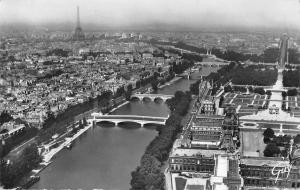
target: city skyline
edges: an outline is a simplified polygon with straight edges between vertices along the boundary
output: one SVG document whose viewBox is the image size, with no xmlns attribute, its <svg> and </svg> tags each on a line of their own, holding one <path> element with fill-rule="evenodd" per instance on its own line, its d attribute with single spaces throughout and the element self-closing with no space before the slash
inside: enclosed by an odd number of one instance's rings
<svg viewBox="0 0 300 190">
<path fill-rule="evenodd" d="M 300 190 L 300 0 L 84 0 L 0 0 L 0 189 L 67 189 L 144 190 L 250 190 L 258 189 L 273 190 L 277 189 Z"/>
<path fill-rule="evenodd" d="M 182 0 L 171 1 L 169 0 L 160 1 L 156 0 L 152 1 L 141 1 L 133 0 L 129 1 L 119 0 L 103 0 L 99 1 L 91 0 L 87 3 L 81 0 L 68 0 L 60 1 L 56 0 L 52 1 L 42 0 L 25 0 L 21 1 L 17 0 L 4 0 L 0 2 L 0 25 L 15 25 L 15 23 L 34 25 L 42 25 L 49 24 L 56 25 L 75 24 L 76 20 L 76 6 L 80 6 L 81 12 L 81 19 L 82 25 L 89 25 L 95 28 L 99 27 L 122 28 L 160 28 L 171 28 L 171 30 L 178 28 L 187 30 L 191 29 L 216 28 L 259 28 L 300 29 L 300 24 L 298 21 L 300 18 L 300 5 L 298 0 L 261 0 L 248 1 L 246 0 L 226 0 L 216 1 L 192 0 L 187 3 Z"/>
</svg>

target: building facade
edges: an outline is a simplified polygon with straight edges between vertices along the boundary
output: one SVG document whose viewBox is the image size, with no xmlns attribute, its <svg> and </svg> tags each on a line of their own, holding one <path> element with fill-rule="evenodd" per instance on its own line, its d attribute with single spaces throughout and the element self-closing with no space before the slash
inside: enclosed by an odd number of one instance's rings
<svg viewBox="0 0 300 190">
<path fill-rule="evenodd" d="M 247 187 L 255 186 L 256 187 L 272 187 L 287 188 L 291 188 L 300 189 L 300 178 L 299 169 L 296 167 L 289 164 L 291 163 L 287 160 L 283 160 L 280 158 L 273 158 L 262 157 L 260 158 L 245 158 L 241 159 L 240 170 L 241 170 L 241 174 L 244 180 L 244 186 Z"/>
<path fill-rule="evenodd" d="M 220 145 L 220 141 L 222 132 L 221 124 L 222 126 L 222 119 L 218 117 L 213 118 L 213 117 L 200 116 L 196 116 L 193 120 L 193 121 L 190 128 L 191 142 L 191 147 L 194 148 L 215 149 L 219 149 L 218 146 Z"/>
<path fill-rule="evenodd" d="M 202 173 L 213 174 L 214 170 L 215 164 L 214 156 L 208 156 L 208 157 L 201 155 L 195 155 L 191 156 L 171 156 L 169 160 L 169 167 L 171 172 L 195 172 Z"/>
</svg>

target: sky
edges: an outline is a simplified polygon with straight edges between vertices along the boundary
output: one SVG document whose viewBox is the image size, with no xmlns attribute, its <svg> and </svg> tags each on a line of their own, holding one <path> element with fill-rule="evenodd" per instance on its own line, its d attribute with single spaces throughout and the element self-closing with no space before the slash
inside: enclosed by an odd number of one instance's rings
<svg viewBox="0 0 300 190">
<path fill-rule="evenodd" d="M 0 0 L 0 24 L 26 23 L 33 24 L 58 23 L 75 23 L 76 15 L 76 6 L 80 6 L 80 11 L 81 23 L 85 24 L 88 23 L 99 25 L 121 26 L 161 24 L 177 25 L 198 28 L 210 26 L 213 27 L 229 27 L 233 26 L 244 27 L 272 27 L 300 29 L 300 4 L 299 0 Z"/>
</svg>

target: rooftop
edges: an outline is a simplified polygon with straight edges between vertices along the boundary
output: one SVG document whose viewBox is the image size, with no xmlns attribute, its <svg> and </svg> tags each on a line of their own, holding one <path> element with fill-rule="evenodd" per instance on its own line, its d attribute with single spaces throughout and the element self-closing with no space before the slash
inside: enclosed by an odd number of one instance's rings
<svg viewBox="0 0 300 190">
<path fill-rule="evenodd" d="M 197 157 L 197 156 L 201 157 L 199 156 L 211 157 L 215 155 L 216 154 L 226 154 L 226 151 L 222 150 L 213 150 L 197 149 L 189 149 L 177 148 L 179 149 L 175 149 L 172 153 L 172 156 L 193 156 Z"/>
<path fill-rule="evenodd" d="M 282 167 L 290 165 L 288 160 L 283 160 L 282 158 L 276 157 L 254 157 L 256 158 L 250 157 L 252 158 L 243 158 L 240 160 L 240 164 L 243 164 L 251 166 L 264 166 L 264 165 L 272 167 L 281 165 L 280 166 Z"/>
</svg>

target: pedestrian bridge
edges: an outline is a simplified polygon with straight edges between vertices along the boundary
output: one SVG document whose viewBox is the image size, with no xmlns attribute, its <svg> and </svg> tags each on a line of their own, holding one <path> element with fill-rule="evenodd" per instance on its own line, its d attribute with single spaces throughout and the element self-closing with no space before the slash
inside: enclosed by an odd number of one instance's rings
<svg viewBox="0 0 300 190">
<path fill-rule="evenodd" d="M 156 94 L 133 94 L 132 96 L 131 94 L 131 99 L 136 98 L 138 98 L 140 101 L 144 99 L 148 99 L 147 98 L 152 100 L 153 101 L 157 100 L 158 99 L 162 99 L 160 100 L 166 101 L 167 99 L 171 99 L 171 98 L 175 96 L 173 95 L 157 94 Z"/>
<path fill-rule="evenodd" d="M 130 122 L 138 123 L 142 126 L 140 127 L 144 127 L 145 124 L 154 124 L 165 125 L 166 121 L 169 118 L 167 117 L 156 117 L 148 116 L 130 115 L 103 115 L 100 113 L 92 113 L 93 120 L 96 122 L 104 122 L 102 121 L 111 122 L 115 124 L 115 126 L 116 126 L 121 123 Z"/>
</svg>

